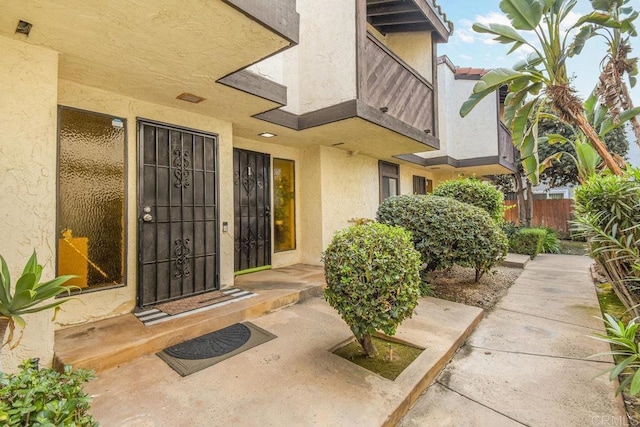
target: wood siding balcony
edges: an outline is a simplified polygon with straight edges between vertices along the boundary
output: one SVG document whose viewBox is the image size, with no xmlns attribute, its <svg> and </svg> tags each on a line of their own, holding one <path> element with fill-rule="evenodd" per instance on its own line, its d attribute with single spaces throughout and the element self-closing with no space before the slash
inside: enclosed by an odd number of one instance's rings
<svg viewBox="0 0 640 427">
<path fill-rule="evenodd" d="M 380 110 L 393 117 L 419 130 L 435 136 L 436 132 L 435 99 L 433 86 L 421 75 L 371 35 L 367 34 L 364 45 L 364 51 L 360 58 L 359 70 L 360 88 L 360 100 L 370 106 Z"/>
<path fill-rule="evenodd" d="M 516 150 L 513 145 L 511 133 L 503 123 L 499 121 L 498 132 L 498 149 L 500 161 L 501 163 L 505 162 L 511 165 L 515 165 L 516 161 Z"/>
</svg>

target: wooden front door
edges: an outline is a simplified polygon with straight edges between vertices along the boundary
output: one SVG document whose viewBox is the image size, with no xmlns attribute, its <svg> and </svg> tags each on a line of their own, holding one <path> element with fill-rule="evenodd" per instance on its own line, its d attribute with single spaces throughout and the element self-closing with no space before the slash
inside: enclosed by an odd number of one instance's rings
<svg viewBox="0 0 640 427">
<path fill-rule="evenodd" d="M 139 285 L 138 305 L 142 307 L 161 302 L 219 289 L 219 244 L 218 209 L 217 136 L 146 121 L 138 121 L 139 163 L 138 190 L 139 251 L 138 255 Z"/>
<path fill-rule="evenodd" d="M 267 268 L 271 263 L 271 231 L 270 194 L 270 155 L 238 149 L 234 149 L 234 216 L 235 238 L 235 271 L 238 272 L 261 268 Z"/>
</svg>

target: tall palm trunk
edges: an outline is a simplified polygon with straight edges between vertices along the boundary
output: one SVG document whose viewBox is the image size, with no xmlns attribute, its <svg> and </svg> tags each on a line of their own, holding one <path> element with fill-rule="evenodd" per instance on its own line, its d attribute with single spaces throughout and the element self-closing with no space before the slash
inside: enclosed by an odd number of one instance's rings
<svg viewBox="0 0 640 427">
<path fill-rule="evenodd" d="M 623 95 L 623 99 L 622 104 L 625 111 L 633 109 L 634 105 L 630 96 L 627 84 L 623 81 L 621 84 L 621 88 Z M 636 140 L 637 145 L 640 147 L 640 122 L 637 116 L 633 116 L 630 120 L 632 127 Z"/>
<path fill-rule="evenodd" d="M 565 122 L 576 126 L 582 131 L 603 160 L 608 168 L 616 175 L 622 175 L 622 170 L 584 115 L 584 108 L 581 101 L 575 96 L 572 89 L 567 85 L 555 85 L 547 88 L 547 93 L 551 99 L 555 110 L 559 113 L 560 119 Z"/>
<path fill-rule="evenodd" d="M 630 95 L 628 87 L 623 77 L 625 73 L 630 74 L 634 69 L 628 58 L 631 48 L 626 43 L 622 43 L 614 49 L 612 45 L 611 49 L 615 52 L 609 59 L 603 68 L 599 77 L 599 81 L 596 92 L 600 100 L 616 118 L 619 115 L 621 110 L 627 111 L 633 109 L 634 105 Z M 640 147 L 640 122 L 635 115 L 630 120 L 638 146 Z"/>
</svg>

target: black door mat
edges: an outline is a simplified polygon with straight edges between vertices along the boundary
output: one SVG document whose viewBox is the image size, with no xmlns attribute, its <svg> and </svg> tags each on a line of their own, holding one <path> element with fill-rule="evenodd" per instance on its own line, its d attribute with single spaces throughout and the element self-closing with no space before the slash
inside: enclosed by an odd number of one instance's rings
<svg viewBox="0 0 640 427">
<path fill-rule="evenodd" d="M 164 303 L 140 310 L 134 313 L 137 318 L 146 326 L 150 326 L 159 323 L 223 306 L 229 304 L 241 301 L 248 298 L 255 297 L 257 294 L 237 288 L 232 288 L 199 295 L 168 303 Z"/>
<path fill-rule="evenodd" d="M 249 322 L 245 322 L 232 325 L 228 327 L 193 339 L 165 349 L 156 355 L 163 360 L 173 369 L 183 377 L 199 371 L 273 339 L 278 337 Z"/>
</svg>

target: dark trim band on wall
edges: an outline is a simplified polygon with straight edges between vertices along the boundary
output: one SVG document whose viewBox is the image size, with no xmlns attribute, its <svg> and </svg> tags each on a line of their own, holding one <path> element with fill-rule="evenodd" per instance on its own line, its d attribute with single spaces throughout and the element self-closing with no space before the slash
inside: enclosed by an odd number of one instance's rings
<svg viewBox="0 0 640 427">
<path fill-rule="evenodd" d="M 498 165 L 502 166 L 514 172 L 517 168 L 512 164 L 497 156 L 476 157 L 476 158 L 458 160 L 449 156 L 444 156 L 432 158 L 426 158 L 413 154 L 407 154 L 394 156 L 395 158 L 422 166 L 426 167 L 433 166 L 447 165 L 456 168 L 473 167 L 477 166 Z"/>
<path fill-rule="evenodd" d="M 295 45 L 299 42 L 299 27 L 300 17 L 296 10 L 296 0 L 271 0 L 267 1 L 245 0 L 221 0 L 225 3 L 269 29 L 275 32 Z"/>
<path fill-rule="evenodd" d="M 352 100 L 304 114 L 298 115 L 277 109 L 258 114 L 253 117 L 281 126 L 298 131 L 352 118 L 359 118 L 416 141 L 432 149 L 440 149 L 440 144 L 437 138 L 380 111 L 358 100 Z"/>
<path fill-rule="evenodd" d="M 287 87 L 245 69 L 228 75 L 218 80 L 217 82 L 224 85 L 264 99 L 277 103 L 281 106 L 286 105 L 287 101 Z"/>
</svg>

